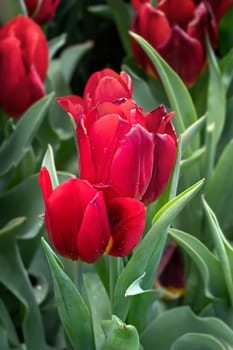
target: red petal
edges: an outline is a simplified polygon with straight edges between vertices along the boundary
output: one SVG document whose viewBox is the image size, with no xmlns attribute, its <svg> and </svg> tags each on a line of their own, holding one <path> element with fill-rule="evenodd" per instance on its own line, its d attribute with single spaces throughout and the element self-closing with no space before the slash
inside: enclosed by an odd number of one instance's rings
<svg viewBox="0 0 233 350">
<path fill-rule="evenodd" d="M 42 167 L 39 174 L 39 183 L 42 190 L 44 201 L 46 204 L 48 200 L 53 191 L 52 187 L 52 183 L 51 180 L 50 175 L 46 167 Z"/>
<path fill-rule="evenodd" d="M 153 135 L 138 124 L 136 126 L 131 128 L 130 132 L 124 137 L 120 143 L 112 161 L 111 167 L 110 182 L 111 187 L 115 190 L 122 196 L 131 197 L 141 199 L 149 183 L 152 173 L 154 149 Z"/>
<path fill-rule="evenodd" d="M 76 123 L 77 124 L 79 120 L 80 116 L 82 116 L 84 112 L 83 100 L 80 96 L 74 95 L 69 95 L 71 96 L 66 96 L 57 98 L 56 100 L 59 104 L 67 113 L 73 117 Z"/>
<path fill-rule="evenodd" d="M 145 225 L 145 217 L 146 213 L 144 205 L 141 202 L 131 198 L 123 198 L 119 197 L 111 200 L 108 204 L 108 212 L 110 223 L 111 231 L 111 235 L 113 242 L 112 247 L 108 253 L 109 255 L 118 256 L 126 256 L 132 251 L 139 241 L 142 235 Z"/>
<path fill-rule="evenodd" d="M 86 177 L 90 182 L 95 183 L 102 182 L 108 185 L 109 181 L 110 169 L 114 155 L 118 147 L 119 142 L 128 131 L 130 127 L 128 123 L 117 115 L 107 115 L 98 120 L 93 124 L 88 133 L 89 140 L 90 144 L 90 149 L 91 157 L 89 154 L 89 148 L 85 149 L 86 145 L 81 144 L 81 140 L 78 133 L 78 138 L 81 162 L 80 165 L 81 177 L 84 178 Z M 92 164 L 93 164 L 94 169 L 92 173 L 89 169 L 91 167 L 92 169 Z M 95 172 L 95 180 L 92 178 Z M 91 159 L 92 155 L 92 163 L 90 165 Z M 89 178 L 91 172 L 91 179 Z M 83 134 L 83 139 L 85 136 Z"/>
<path fill-rule="evenodd" d="M 196 80 L 198 78 L 205 63 L 204 48 L 202 43 L 188 35 L 180 28 L 178 26 L 174 26 L 168 41 L 164 45 L 157 48 L 162 57 L 166 60 L 177 73 L 181 78 L 187 86 L 191 86 Z"/>
<path fill-rule="evenodd" d="M 149 185 L 142 199 L 143 203 L 147 205 L 156 200 L 166 187 L 174 165 L 176 157 L 176 144 L 174 140 L 171 136 L 165 134 L 163 135 L 158 134 L 155 138 L 155 151 L 153 172 L 151 180 Z"/>
<path fill-rule="evenodd" d="M 130 84 L 130 78 L 126 79 L 126 73 L 124 74 L 122 80 L 121 76 L 111 69 L 107 68 L 92 74 L 87 83 L 85 87 L 84 94 L 84 102 L 86 111 L 96 106 L 96 104 L 104 102 L 111 102 L 119 98 L 132 98 L 132 84 Z"/>
<path fill-rule="evenodd" d="M 84 261 L 91 263 L 98 259 L 104 252 L 110 238 L 110 229 L 107 214 L 106 208 L 102 192 L 98 192 L 95 197 L 91 200 L 86 209 L 84 215 L 81 227 L 79 231 L 77 242 L 79 253 L 80 258 Z"/>
<path fill-rule="evenodd" d="M 193 0 L 163 0 L 158 2 L 158 4 L 156 8 L 164 12 L 169 21 L 170 25 L 174 25 L 177 24 L 184 29 L 186 29 L 186 27 L 190 20 L 192 20 L 194 11 L 196 7 L 196 6 Z"/>
</svg>

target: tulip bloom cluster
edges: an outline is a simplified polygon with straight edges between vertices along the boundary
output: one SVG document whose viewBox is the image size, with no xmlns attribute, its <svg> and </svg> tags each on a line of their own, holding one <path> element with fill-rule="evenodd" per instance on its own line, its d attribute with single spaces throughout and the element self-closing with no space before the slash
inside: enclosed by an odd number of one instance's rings
<svg viewBox="0 0 233 350">
<path fill-rule="evenodd" d="M 232 3 L 232 0 L 218 1 L 212 0 L 208 1 L 180 0 L 158 0 L 156 6 L 152 6 L 149 1 L 131 0 L 136 11 L 131 30 L 140 35 L 150 43 L 178 74 L 188 87 L 192 86 L 199 76 L 205 66 L 206 62 L 205 35 L 208 34 L 211 44 L 214 49 L 217 47 L 218 33 L 217 22 L 224 14 Z M 147 56 L 136 41 L 132 39 L 132 47 L 135 58 L 140 65 L 146 70 L 152 74 L 156 74 L 155 68 Z"/>
<path fill-rule="evenodd" d="M 45 95 L 45 91 L 43 83 L 46 76 L 48 65 L 48 46 L 46 38 L 38 24 L 26 16 L 20 15 L 7 22 L 0 30 L 0 79 L 2 88 L 0 94 L 0 105 L 6 113 L 15 118 L 19 118 L 29 106 Z"/>
<path fill-rule="evenodd" d="M 50 21 L 52 18 L 60 2 L 60 0 L 24 0 L 28 13 L 36 22 L 40 24 L 44 24 Z"/>
<path fill-rule="evenodd" d="M 61 255 L 75 259 L 79 258 L 88 262 L 92 262 L 99 258 L 103 253 L 119 256 L 128 255 L 137 244 L 142 234 L 145 223 L 145 209 L 144 204 L 149 204 L 157 198 L 164 189 L 169 179 L 176 158 L 176 135 L 170 120 L 174 113 L 168 113 L 163 105 L 148 113 L 143 113 L 142 109 L 132 99 L 133 86 L 129 75 L 124 72 L 118 74 L 109 68 L 93 74 L 89 79 L 86 85 L 83 98 L 75 95 L 57 98 L 58 103 L 73 117 L 76 124 L 77 140 L 79 148 L 79 159 L 80 179 L 71 179 L 62 184 L 53 191 L 47 170 L 42 168 L 40 176 L 40 184 L 43 192 L 46 210 L 45 215 L 45 222 L 50 239 L 57 250 Z"/>
</svg>

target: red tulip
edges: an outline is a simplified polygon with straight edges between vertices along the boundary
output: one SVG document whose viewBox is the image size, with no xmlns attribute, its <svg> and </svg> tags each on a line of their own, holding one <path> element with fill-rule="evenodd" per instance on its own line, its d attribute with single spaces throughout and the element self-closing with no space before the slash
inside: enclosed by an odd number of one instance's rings
<svg viewBox="0 0 233 350">
<path fill-rule="evenodd" d="M 148 3 L 142 4 L 135 15 L 132 25 L 132 31 L 140 35 L 149 42 L 179 75 L 187 86 L 192 86 L 202 71 L 206 63 L 205 40 L 206 31 L 210 38 L 213 48 L 216 48 L 218 35 L 217 30 L 217 23 L 209 3 L 203 1 L 198 4 L 193 0 L 161 0 L 154 7 Z M 140 65 L 149 72 L 156 74 L 155 69 L 148 57 L 144 52 L 136 41 L 132 39 L 132 47 L 135 58 Z"/>
<path fill-rule="evenodd" d="M 0 79 L 1 83 L 0 100 L 0 105 L 5 111 L 8 114 L 15 118 L 20 117 L 25 111 L 29 107 L 36 101 L 45 95 L 45 90 L 43 84 L 45 79 L 48 66 L 48 47 L 46 39 L 40 27 L 32 20 L 26 16 L 19 15 L 4 25 L 0 30 Z"/>
<path fill-rule="evenodd" d="M 94 107 L 99 103 L 104 102 L 112 102 L 120 98 L 132 98 L 132 90 L 133 90 L 131 78 L 127 73 L 123 71 L 119 74 L 111 69 L 107 68 L 100 71 L 93 73 L 88 80 L 84 92 L 84 107 L 86 111 Z"/>
<path fill-rule="evenodd" d="M 113 199 L 106 203 L 102 192 L 97 190 L 86 181 L 75 178 L 67 180 L 53 190 L 49 173 L 44 166 L 40 172 L 39 181 L 43 194 L 45 206 L 45 223 L 49 238 L 53 246 L 60 255 L 70 258 L 74 260 L 80 259 L 89 263 L 96 261 L 104 253 L 117 256 L 124 256 L 130 253 L 138 242 L 142 234 L 145 223 L 145 209 L 142 203 L 130 198 L 119 198 Z"/>
<path fill-rule="evenodd" d="M 120 99 L 113 103 L 109 102 L 100 103 L 94 108 L 88 111 L 86 115 L 82 113 L 73 115 L 77 125 L 77 137 L 79 148 L 79 156 L 80 174 L 81 178 L 86 179 L 99 189 L 102 189 L 107 197 L 130 197 L 142 200 L 147 204 L 155 200 L 161 193 L 164 189 L 167 183 L 174 165 L 176 154 L 176 134 L 171 124 L 170 119 L 173 114 L 167 114 L 166 110 L 162 105 L 149 113 L 143 114 L 141 108 L 138 107 L 133 100 Z M 61 106 L 70 114 L 81 109 L 76 105 L 71 106 L 74 98 L 64 97 L 57 99 Z"/>
<path fill-rule="evenodd" d="M 52 18 L 60 2 L 60 0 L 24 0 L 26 6 L 29 14 L 37 23 L 42 24 L 49 22 Z"/>
</svg>

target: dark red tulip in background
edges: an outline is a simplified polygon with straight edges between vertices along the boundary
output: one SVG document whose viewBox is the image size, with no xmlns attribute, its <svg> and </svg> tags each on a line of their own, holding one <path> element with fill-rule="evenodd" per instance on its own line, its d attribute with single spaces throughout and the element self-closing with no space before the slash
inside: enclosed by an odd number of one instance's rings
<svg viewBox="0 0 233 350">
<path fill-rule="evenodd" d="M 213 48 L 217 47 L 218 34 L 217 21 L 221 18 L 232 2 L 228 0 L 219 2 L 215 1 L 173 0 L 160 0 L 154 7 L 147 1 L 131 1 L 137 10 L 134 17 L 131 30 L 141 36 L 150 43 L 178 74 L 188 87 L 193 85 L 201 73 L 206 63 L 205 35 L 208 34 Z M 153 74 L 156 74 L 155 68 L 146 54 L 135 40 L 131 38 L 133 52 L 136 60 L 144 69 Z"/>
<path fill-rule="evenodd" d="M 41 0 L 43 1 L 35 0 L 24 0 L 26 6 L 29 14 L 37 23 L 42 24 L 49 22 L 52 18 L 60 2 L 60 0 Z"/>
</svg>

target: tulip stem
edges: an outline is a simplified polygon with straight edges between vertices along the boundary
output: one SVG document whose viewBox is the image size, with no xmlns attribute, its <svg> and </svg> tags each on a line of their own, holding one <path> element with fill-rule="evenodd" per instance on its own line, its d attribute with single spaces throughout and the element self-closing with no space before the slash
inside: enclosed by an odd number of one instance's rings
<svg viewBox="0 0 233 350">
<path fill-rule="evenodd" d="M 75 260 L 74 265 L 73 280 L 75 285 L 76 285 L 79 291 L 81 292 L 83 284 L 83 266 L 82 261 L 76 261 Z"/>
<path fill-rule="evenodd" d="M 112 301 L 113 303 L 114 291 L 117 279 L 121 272 L 123 268 L 123 260 L 120 258 L 112 256 L 109 256 L 109 291 L 111 303 Z"/>
</svg>

